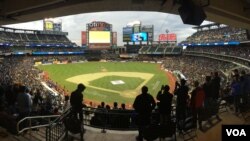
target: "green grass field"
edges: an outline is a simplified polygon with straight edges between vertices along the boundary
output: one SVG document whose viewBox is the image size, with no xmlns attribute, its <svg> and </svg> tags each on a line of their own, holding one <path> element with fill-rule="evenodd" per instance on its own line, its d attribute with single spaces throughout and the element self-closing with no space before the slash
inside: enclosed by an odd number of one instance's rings
<svg viewBox="0 0 250 141">
<path fill-rule="evenodd" d="M 84 93 L 84 98 L 89 100 L 103 102 L 111 104 L 115 101 L 121 103 L 132 104 L 135 96 L 139 94 L 141 85 L 145 83 L 149 88 L 149 92 L 155 97 L 160 88 L 164 84 L 168 84 L 168 79 L 164 71 L 160 70 L 159 64 L 148 63 L 132 62 L 121 63 L 119 62 L 86 62 L 88 63 L 70 64 L 41 65 L 38 68 L 47 72 L 48 72 L 50 79 L 69 90 L 70 92 L 76 89 L 77 83 L 72 82 L 65 80 L 73 77 L 77 78 L 80 77 L 78 81 L 88 83 L 86 89 Z M 121 80 L 126 83 L 120 85 L 113 85 L 110 81 L 114 80 Z M 138 73 L 146 73 L 152 76 L 148 78 L 147 82 L 146 79 L 148 77 L 139 76 Z M 90 75 L 91 80 L 86 80 L 86 76 L 82 80 L 80 76 L 85 76 Z M 94 79 L 94 75 L 103 75 L 103 77 L 99 77 L 98 79 Z M 116 75 L 112 75 L 112 73 L 118 73 L 121 72 L 122 76 Z M 137 76 L 131 76 L 135 71 Z M 126 92 L 132 92 L 128 97 Z M 109 76 L 105 74 L 110 73 Z M 128 73 L 128 75 L 124 74 Z"/>
</svg>

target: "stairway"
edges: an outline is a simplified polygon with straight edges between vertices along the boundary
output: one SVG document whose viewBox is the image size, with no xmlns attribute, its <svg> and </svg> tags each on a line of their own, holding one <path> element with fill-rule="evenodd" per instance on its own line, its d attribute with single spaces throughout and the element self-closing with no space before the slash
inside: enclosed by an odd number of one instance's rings
<svg viewBox="0 0 250 141">
<path fill-rule="evenodd" d="M 45 141 L 46 139 L 46 128 L 44 127 L 40 128 L 37 130 L 32 130 L 32 129 L 27 131 L 26 133 L 22 133 L 19 135 L 14 135 L 9 133 L 4 129 L 0 127 L 0 140 L 3 141 Z M 8 136 L 1 136 L 1 133 L 4 133 Z"/>
</svg>

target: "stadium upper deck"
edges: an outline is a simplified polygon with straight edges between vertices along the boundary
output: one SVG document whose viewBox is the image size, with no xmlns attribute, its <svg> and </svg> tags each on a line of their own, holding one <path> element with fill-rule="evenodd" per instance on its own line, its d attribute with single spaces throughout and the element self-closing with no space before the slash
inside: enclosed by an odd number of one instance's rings
<svg viewBox="0 0 250 141">
<path fill-rule="evenodd" d="M 24 46 L 39 47 L 44 46 L 51 47 L 55 46 L 56 47 L 76 47 L 77 45 L 69 40 L 66 35 L 68 35 L 68 33 L 66 32 L 46 31 L 36 30 L 32 30 L 16 29 L 12 28 L 0 27 L 0 46 Z"/>
<path fill-rule="evenodd" d="M 179 44 L 183 45 L 192 46 L 213 45 L 231 45 L 229 44 L 235 45 L 239 44 L 241 42 L 249 40 L 249 31 L 245 29 L 228 26 L 220 24 L 208 24 L 210 25 L 205 25 L 198 27 L 196 27 L 194 28 L 198 30 L 194 34 L 189 37 L 184 41 Z"/>
</svg>

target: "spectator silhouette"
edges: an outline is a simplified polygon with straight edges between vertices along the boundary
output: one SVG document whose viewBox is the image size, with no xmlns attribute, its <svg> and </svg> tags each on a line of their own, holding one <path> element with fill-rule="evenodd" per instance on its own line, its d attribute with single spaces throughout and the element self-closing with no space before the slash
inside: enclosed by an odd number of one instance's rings
<svg viewBox="0 0 250 141">
<path fill-rule="evenodd" d="M 175 94 L 176 96 L 177 94 L 177 101 L 176 110 L 176 114 L 177 122 L 179 130 L 182 130 L 183 121 L 185 121 L 186 117 L 187 109 L 187 105 L 188 105 L 187 103 L 189 98 L 188 94 L 189 90 L 189 88 L 190 87 L 186 86 L 186 81 L 185 79 L 181 79 L 181 84 L 176 83 Z"/>
<path fill-rule="evenodd" d="M 250 95 L 250 76 L 249 74 L 245 74 L 247 73 L 243 70 L 241 72 L 240 81 L 241 91 L 240 89 L 243 101 L 244 104 L 248 104 L 249 103 L 248 98 L 249 93 Z"/>
<path fill-rule="evenodd" d="M 123 103 L 122 102 L 120 110 L 126 110 L 126 105 Z"/>
<path fill-rule="evenodd" d="M 219 76 L 218 72 L 214 72 L 213 74 L 212 83 L 212 90 L 213 98 L 217 100 L 219 98 L 220 94 L 220 86 L 221 78 Z"/>
<path fill-rule="evenodd" d="M 118 110 L 118 104 L 119 103 L 115 102 L 113 104 L 113 110 Z"/>
<path fill-rule="evenodd" d="M 86 87 L 82 84 L 78 84 L 77 89 L 71 93 L 70 99 L 70 103 L 72 107 L 72 111 L 74 115 L 75 113 L 76 118 L 78 114 L 79 115 L 79 119 L 80 119 L 82 123 L 83 119 L 83 112 L 82 110 L 83 106 L 84 106 L 82 102 L 83 102 L 83 96 L 82 92 L 84 91 Z"/>
<path fill-rule="evenodd" d="M 232 73 L 232 78 L 233 76 L 240 77 L 239 70 L 238 69 L 234 69 Z"/>
<path fill-rule="evenodd" d="M 205 105 L 206 107 L 208 103 L 210 103 L 208 102 L 212 100 L 212 89 L 211 76 L 206 76 L 205 81 L 205 82 L 202 86 L 204 90 L 205 94 Z"/>
<path fill-rule="evenodd" d="M 0 84 L 0 111 L 4 109 L 5 107 L 5 95 L 4 97 L 5 93 L 4 90 Z"/>
<path fill-rule="evenodd" d="M 26 94 L 26 89 L 28 89 L 24 86 L 21 86 L 17 97 L 17 104 L 18 114 L 19 112 L 18 120 L 20 120 L 26 117 L 30 116 L 30 115 L 32 108 L 32 101 L 31 97 L 27 92 Z M 25 122 L 21 125 L 20 124 L 21 128 L 21 129 L 29 125 L 27 124 L 29 123 Z"/>
<path fill-rule="evenodd" d="M 133 104 L 133 106 L 135 110 L 138 114 L 137 118 L 137 122 L 139 134 L 136 139 L 138 140 L 136 141 L 143 141 L 143 132 L 146 126 L 150 124 L 150 118 L 152 111 L 154 108 L 156 104 L 154 99 L 148 92 L 148 87 L 144 86 L 143 86 L 141 90 L 142 92 L 141 94 L 137 96 Z"/>
<path fill-rule="evenodd" d="M 240 87 L 241 89 L 240 84 L 239 75 L 234 75 L 233 78 L 233 80 L 231 84 L 231 92 L 233 93 L 231 93 L 234 98 L 234 101 L 235 113 L 238 113 L 239 112 L 240 100 Z"/>
<path fill-rule="evenodd" d="M 64 110 L 67 110 L 69 104 L 69 100 L 70 98 L 68 94 L 65 94 L 64 99 Z"/>
<path fill-rule="evenodd" d="M 106 105 L 105 107 L 107 111 L 108 109 L 108 111 L 112 109 L 111 108 L 110 105 Z"/>
<path fill-rule="evenodd" d="M 203 88 L 199 86 L 199 82 L 197 81 L 194 82 L 194 87 L 195 87 L 193 91 L 191 93 L 191 101 L 190 106 L 192 111 L 193 119 L 193 124 L 196 129 L 197 125 L 197 119 L 198 121 L 200 130 L 201 128 L 202 130 L 202 121 L 201 117 L 202 115 L 203 105 L 205 97 L 205 93 Z"/>
<path fill-rule="evenodd" d="M 160 121 L 161 124 L 166 124 L 171 120 L 171 116 L 172 102 L 173 94 L 172 94 L 169 92 L 170 88 L 168 85 L 165 85 L 163 88 L 163 94 L 162 91 L 159 91 L 157 95 L 157 100 L 161 101 L 160 102 L 159 105 Z"/>
<path fill-rule="evenodd" d="M 214 102 L 214 105 L 212 105 L 216 108 L 214 108 L 216 111 L 213 111 L 212 114 L 215 114 L 217 119 L 220 120 L 221 120 L 221 119 L 218 114 L 218 110 L 217 110 L 219 105 L 218 106 L 218 101 L 217 101 L 220 96 L 220 86 L 221 88 L 220 84 L 221 86 L 220 82 L 221 84 L 221 79 L 218 73 L 219 72 L 215 72 L 213 73 L 212 84 L 212 90 L 213 100 L 217 100 L 212 102 Z"/>
<path fill-rule="evenodd" d="M 43 102 L 43 97 L 42 99 L 41 93 L 39 89 L 38 88 L 33 99 L 33 103 L 34 111 L 37 112 L 39 107 Z"/>
<path fill-rule="evenodd" d="M 210 113 L 213 100 L 212 89 L 212 87 L 211 76 L 207 76 L 206 75 L 205 82 L 202 86 L 203 89 L 205 93 L 204 107 L 207 112 L 208 113 L 204 113 L 207 114 L 207 117 L 205 117 L 209 119 L 211 115 Z M 209 122 L 211 122 L 210 119 Z"/>
<path fill-rule="evenodd" d="M 105 102 L 101 102 L 101 107 L 99 108 L 105 108 Z"/>
</svg>

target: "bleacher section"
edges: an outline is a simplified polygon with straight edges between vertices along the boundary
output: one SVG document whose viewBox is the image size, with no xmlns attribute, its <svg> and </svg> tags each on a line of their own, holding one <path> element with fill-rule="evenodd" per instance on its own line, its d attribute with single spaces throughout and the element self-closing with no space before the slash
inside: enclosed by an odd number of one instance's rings
<svg viewBox="0 0 250 141">
<path fill-rule="evenodd" d="M 155 47 L 150 47 L 148 51 L 150 53 L 154 53 L 155 52 L 157 48 Z"/>
<path fill-rule="evenodd" d="M 145 46 L 141 47 L 140 51 L 139 49 L 139 54 L 158 55 L 165 55 L 163 54 L 170 55 L 175 55 L 173 54 L 177 55 L 182 53 L 182 47 L 173 46 L 171 45 L 172 46 L 159 45 L 155 46 L 156 45 L 152 46 Z"/>
<path fill-rule="evenodd" d="M 197 46 L 223 45 L 237 45 L 241 42 L 249 40 L 248 38 L 247 31 L 246 29 L 239 28 L 227 26 L 226 25 L 218 24 L 214 23 L 216 24 L 212 24 L 204 25 L 198 27 L 194 27 L 194 29 L 197 29 L 197 32 L 196 32 L 184 41 L 180 43 L 181 45 L 190 46 Z"/>
<path fill-rule="evenodd" d="M 167 48 L 159 47 L 158 47 L 155 52 L 158 53 L 165 52 L 163 51 Z"/>
<path fill-rule="evenodd" d="M 168 53 L 172 52 L 173 48 L 168 47 L 167 49 L 166 47 L 166 52 Z"/>
<path fill-rule="evenodd" d="M 147 52 L 150 47 L 149 46 L 145 46 L 141 48 L 140 51 L 141 52 Z"/>
<path fill-rule="evenodd" d="M 247 59 L 250 59 L 250 48 L 249 46 L 245 46 L 241 45 L 242 46 L 218 46 L 202 47 L 187 47 L 186 51 L 192 51 L 197 52 L 210 53 L 222 55 L 227 55 L 235 57 L 239 57 Z"/>
<path fill-rule="evenodd" d="M 232 27 L 224 25 L 218 24 L 211 24 L 207 25 L 203 25 L 198 27 L 194 27 L 198 31 L 195 33 L 187 39 L 178 45 L 182 46 L 186 46 L 186 50 L 185 48 L 184 52 L 185 55 L 198 56 L 217 59 L 225 61 L 243 65 L 243 67 L 248 67 L 250 64 L 250 46 L 249 44 L 250 42 L 247 31 L 246 29 Z"/>
<path fill-rule="evenodd" d="M 199 56 L 210 58 L 213 58 L 226 61 L 229 62 L 231 62 L 235 64 L 239 64 L 243 67 L 247 67 L 250 66 L 249 53 L 250 48 L 249 46 L 245 46 L 241 45 L 243 46 L 227 46 L 219 47 L 221 46 L 201 47 L 187 47 L 186 51 L 185 49 L 184 51 L 184 55 Z"/>
<path fill-rule="evenodd" d="M 126 46 L 127 52 L 128 53 L 136 53 L 136 55 L 139 51 L 141 47 L 140 45 L 128 45 Z"/>
<path fill-rule="evenodd" d="M 180 54 L 178 53 L 182 52 L 182 48 L 178 47 L 174 48 L 173 47 L 172 53 L 176 54 Z"/>
<path fill-rule="evenodd" d="M 4 27 L 0 27 L 0 55 L 8 55 L 12 54 L 19 55 L 29 54 L 36 55 L 45 55 L 78 54 L 83 54 L 83 48 L 79 48 L 76 44 L 70 41 L 67 37 L 67 32 L 50 31 L 28 30 L 10 28 Z"/>
</svg>

